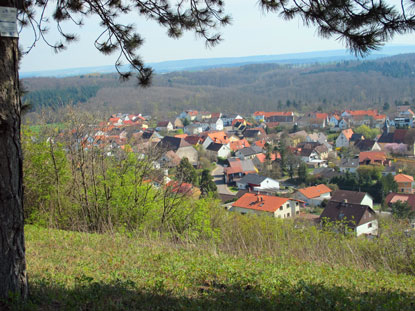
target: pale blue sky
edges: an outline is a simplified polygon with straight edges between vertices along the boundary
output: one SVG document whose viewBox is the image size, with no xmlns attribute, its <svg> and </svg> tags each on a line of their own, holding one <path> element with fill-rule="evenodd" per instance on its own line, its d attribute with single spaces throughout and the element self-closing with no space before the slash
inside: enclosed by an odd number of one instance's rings
<svg viewBox="0 0 415 311">
<path fill-rule="evenodd" d="M 324 39 L 318 37 L 314 28 L 305 28 L 300 20 L 290 21 L 285 21 L 273 14 L 265 14 L 260 11 L 256 0 L 226 0 L 226 10 L 233 18 L 232 24 L 222 29 L 224 41 L 214 48 L 207 49 L 203 41 L 195 38 L 194 34 L 188 33 L 181 38 L 176 40 L 168 37 L 163 29 L 155 23 L 136 16 L 129 16 L 126 21 L 130 22 L 135 21 L 138 30 L 145 39 L 144 45 L 139 52 L 145 62 L 155 62 L 184 59 L 264 55 L 343 49 L 344 45 L 334 38 Z M 68 32 L 77 32 L 80 38 L 78 42 L 70 44 L 66 51 L 55 54 L 52 49 L 40 41 L 32 51 L 24 57 L 21 66 L 21 71 L 24 72 L 82 67 L 113 65 L 116 59 L 116 55 L 105 56 L 98 52 L 93 45 L 95 38 L 101 33 L 96 17 L 85 21 L 85 26 L 79 29 L 70 25 L 63 25 Z M 389 43 L 398 44 L 415 44 L 415 33 L 396 37 Z M 20 36 L 20 45 L 24 48 L 30 45 L 32 38 L 31 30 L 27 28 Z M 53 43 L 57 38 L 56 31 L 52 28 L 49 35 Z"/>
</svg>

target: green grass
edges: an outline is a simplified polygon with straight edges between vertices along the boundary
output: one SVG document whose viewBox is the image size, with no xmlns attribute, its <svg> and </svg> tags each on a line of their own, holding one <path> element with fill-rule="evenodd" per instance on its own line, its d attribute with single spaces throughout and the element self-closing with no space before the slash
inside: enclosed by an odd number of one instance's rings
<svg viewBox="0 0 415 311">
<path fill-rule="evenodd" d="M 327 265 L 301 261 L 301 258 L 278 256 L 252 256 L 232 255 L 219 251 L 212 245 L 179 244 L 159 239 L 129 238 L 120 234 L 106 235 L 79 233 L 26 226 L 27 265 L 30 284 L 30 299 L 25 305 L 11 304 L 10 309 L 29 310 L 343 310 L 413 310 L 415 301 L 415 277 L 408 275 L 367 269 L 361 270 L 343 265 L 332 267 Z"/>
</svg>

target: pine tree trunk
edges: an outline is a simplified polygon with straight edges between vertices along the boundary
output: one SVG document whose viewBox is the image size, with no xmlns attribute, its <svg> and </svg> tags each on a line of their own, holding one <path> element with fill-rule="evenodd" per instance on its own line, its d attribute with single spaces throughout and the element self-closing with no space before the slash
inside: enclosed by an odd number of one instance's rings
<svg viewBox="0 0 415 311">
<path fill-rule="evenodd" d="M 27 297 L 28 291 L 26 271 L 24 235 L 22 169 L 22 155 L 20 139 L 20 103 L 18 69 L 18 38 L 0 37 L 0 299 L 8 297 L 9 293 L 19 294 L 23 299 Z M 15 7 L 17 3 L 13 0 L 0 0 L 0 5 L 4 6 Z"/>
</svg>

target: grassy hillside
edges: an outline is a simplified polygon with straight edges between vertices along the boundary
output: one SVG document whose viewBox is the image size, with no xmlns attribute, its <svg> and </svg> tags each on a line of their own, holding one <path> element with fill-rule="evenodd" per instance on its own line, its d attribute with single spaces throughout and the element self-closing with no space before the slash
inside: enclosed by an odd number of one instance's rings
<svg viewBox="0 0 415 311">
<path fill-rule="evenodd" d="M 302 261 L 301 257 L 264 255 L 265 256 L 235 255 L 219 250 L 211 244 L 199 245 L 188 243 L 174 243 L 159 239 L 137 238 L 118 235 L 104 235 L 69 232 L 26 226 L 27 256 L 28 273 L 31 286 L 31 299 L 27 305 L 11 304 L 9 308 L 25 310 L 343 310 L 412 310 L 415 303 L 415 280 L 413 276 L 378 270 L 362 269 L 341 263 L 334 265 L 317 264 L 310 261 Z"/>
</svg>

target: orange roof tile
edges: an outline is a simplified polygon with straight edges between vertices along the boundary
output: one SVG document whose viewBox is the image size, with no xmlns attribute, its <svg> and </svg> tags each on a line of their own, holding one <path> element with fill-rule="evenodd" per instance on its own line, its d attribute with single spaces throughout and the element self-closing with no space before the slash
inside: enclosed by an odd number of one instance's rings
<svg viewBox="0 0 415 311">
<path fill-rule="evenodd" d="M 346 110 L 347 113 L 353 116 L 374 116 L 378 115 L 378 114 L 377 110 Z"/>
<path fill-rule="evenodd" d="M 297 190 L 301 193 L 308 199 L 320 197 L 323 194 L 332 192 L 332 190 L 330 188 L 323 184 L 320 184 L 320 185 L 309 187 Z"/>
<path fill-rule="evenodd" d="M 347 139 L 350 139 L 352 137 L 353 133 L 354 133 L 352 129 L 344 129 L 346 130 L 342 130 L 342 132 Z"/>
<path fill-rule="evenodd" d="M 360 152 L 359 157 L 359 162 L 364 162 L 362 161 L 370 160 L 370 162 L 377 161 L 386 161 L 386 153 L 383 151 L 368 151 L 364 152 Z"/>
<path fill-rule="evenodd" d="M 259 195 L 252 193 L 246 193 L 240 198 L 231 205 L 237 207 L 250 209 L 268 212 L 274 212 L 280 208 L 283 204 L 290 200 L 289 198 L 285 198 L 274 196 L 263 195 Z"/>
<path fill-rule="evenodd" d="M 241 149 L 245 147 L 250 147 L 250 145 L 248 141 L 244 138 L 244 139 L 236 141 L 233 141 L 228 144 L 230 144 L 230 148 L 232 151 L 236 151 Z"/>
<path fill-rule="evenodd" d="M 292 116 L 293 114 L 294 113 L 289 111 L 287 112 L 270 112 L 260 111 L 256 111 L 255 113 L 254 111 L 254 116 L 263 116 L 267 118 L 273 116 Z"/>
<path fill-rule="evenodd" d="M 413 182 L 414 180 L 414 178 L 412 176 L 404 174 L 399 174 L 395 176 L 394 177 L 395 182 Z"/>
</svg>

